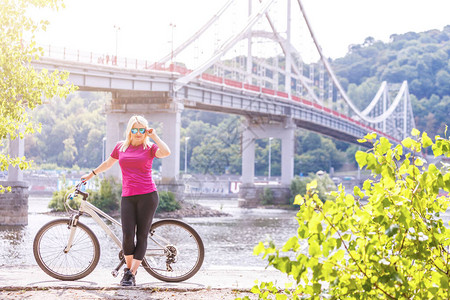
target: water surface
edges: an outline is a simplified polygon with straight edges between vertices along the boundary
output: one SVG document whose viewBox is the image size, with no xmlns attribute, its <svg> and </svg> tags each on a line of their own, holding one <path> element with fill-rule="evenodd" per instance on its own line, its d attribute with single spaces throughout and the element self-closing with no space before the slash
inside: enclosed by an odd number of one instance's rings
<svg viewBox="0 0 450 300">
<path fill-rule="evenodd" d="M 196 203 L 227 212 L 231 216 L 221 217 L 193 218 L 184 218 L 183 220 L 195 228 L 202 238 L 205 246 L 205 255 L 204 268 L 244 268 L 265 267 L 267 263 L 259 257 L 253 256 L 253 248 L 260 241 L 264 241 L 270 238 L 280 245 L 290 237 L 296 234 L 297 224 L 295 217 L 296 211 L 290 211 L 275 209 L 252 209 L 238 208 L 236 200 L 198 200 Z M 27 226 L 0 226 L 0 266 L 18 267 L 36 266 L 32 250 L 33 240 L 36 233 L 44 224 L 59 217 L 49 214 L 48 203 L 50 198 L 29 197 L 29 217 Z M 100 267 L 113 269 L 118 264 L 118 248 L 112 241 L 91 218 L 82 216 L 80 220 L 91 228 L 99 240 L 101 248 Z M 120 237 L 121 233 L 120 228 L 113 228 L 115 233 Z"/>
</svg>

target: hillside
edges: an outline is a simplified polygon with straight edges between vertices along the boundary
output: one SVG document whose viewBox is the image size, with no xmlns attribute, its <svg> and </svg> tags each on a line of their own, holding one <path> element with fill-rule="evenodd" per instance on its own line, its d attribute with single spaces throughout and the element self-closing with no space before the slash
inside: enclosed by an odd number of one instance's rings
<svg viewBox="0 0 450 300">
<path fill-rule="evenodd" d="M 411 95 L 416 124 L 419 130 L 426 131 L 432 136 L 436 134 L 443 135 L 445 126 L 450 118 L 450 24 L 442 30 L 434 30 L 418 33 L 411 32 L 391 35 L 389 43 L 377 41 L 370 37 L 366 38 L 363 44 L 349 46 L 349 51 L 345 57 L 334 60 L 332 65 L 342 84 L 346 88 L 351 99 L 358 99 L 357 106 L 362 109 L 370 102 L 382 81 L 387 81 L 391 83 L 400 83 L 406 79 L 409 84 L 409 90 Z"/>
</svg>

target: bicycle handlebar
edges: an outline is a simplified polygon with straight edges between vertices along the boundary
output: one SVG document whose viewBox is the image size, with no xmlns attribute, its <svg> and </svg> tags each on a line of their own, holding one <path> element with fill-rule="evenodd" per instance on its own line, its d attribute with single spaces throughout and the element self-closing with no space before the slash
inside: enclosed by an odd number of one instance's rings
<svg viewBox="0 0 450 300">
<path fill-rule="evenodd" d="M 76 185 L 75 190 L 77 193 L 82 195 L 84 200 L 89 196 L 89 193 L 86 192 L 81 189 L 83 188 L 81 187 L 86 186 L 87 182 L 85 181 L 81 181 L 80 183 Z"/>
<path fill-rule="evenodd" d="M 86 181 L 82 181 L 75 186 L 75 190 L 74 192 L 69 194 L 67 198 L 73 199 L 75 197 L 79 194 L 82 195 L 84 201 L 85 200 L 86 200 L 89 195 L 89 193 L 83 191 L 82 188 L 82 187 L 86 185 Z"/>
</svg>

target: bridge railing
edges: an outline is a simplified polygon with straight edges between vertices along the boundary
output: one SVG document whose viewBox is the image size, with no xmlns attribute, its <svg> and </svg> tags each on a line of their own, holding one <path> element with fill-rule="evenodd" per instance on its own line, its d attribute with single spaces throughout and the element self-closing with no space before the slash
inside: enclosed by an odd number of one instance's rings
<svg viewBox="0 0 450 300">
<path fill-rule="evenodd" d="M 123 57 L 118 56 L 107 53 L 97 53 L 93 52 L 70 49 L 65 47 L 61 47 L 52 45 L 41 46 L 42 51 L 44 57 L 59 59 L 70 61 L 85 63 L 102 65 L 115 66 L 123 68 L 138 69 L 153 69 L 154 62 L 151 62 L 147 60 L 133 58 Z"/>
</svg>

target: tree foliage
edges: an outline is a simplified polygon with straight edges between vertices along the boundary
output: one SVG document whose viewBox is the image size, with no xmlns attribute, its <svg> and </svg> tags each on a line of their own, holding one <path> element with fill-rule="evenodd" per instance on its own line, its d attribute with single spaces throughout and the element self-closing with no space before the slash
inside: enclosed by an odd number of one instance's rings
<svg viewBox="0 0 450 300">
<path fill-rule="evenodd" d="M 44 29 L 48 22 L 43 21 L 36 22 L 27 15 L 27 10 L 31 7 L 41 8 L 48 7 L 56 9 L 60 7 L 57 0 L 19 0 L 15 1 L 1 0 L 0 5 L 0 115 L 0 147 L 4 147 L 7 139 L 23 138 L 25 134 L 33 133 L 40 130 L 40 125 L 32 122 L 29 111 L 42 104 L 44 99 L 50 99 L 56 96 L 63 98 L 73 90 L 73 86 L 67 83 L 67 73 L 58 71 L 50 72 L 46 69 L 40 70 L 34 69 L 30 62 L 39 59 L 40 51 L 36 46 L 34 40 L 34 35 L 36 31 Z M 28 167 L 29 163 L 23 158 L 12 158 L 5 154 L 0 154 L 0 167 L 3 172 L 9 165 L 18 166 L 22 169 Z"/>
<path fill-rule="evenodd" d="M 102 162 L 103 142 L 106 132 L 105 117 L 102 111 L 107 95 L 103 93 L 77 92 L 66 98 L 43 105 L 37 109 L 33 114 L 34 118 L 42 124 L 42 133 L 27 137 L 27 141 L 25 145 L 25 151 L 27 155 L 37 163 L 41 164 L 46 163 L 53 163 L 59 166 L 69 168 L 75 166 L 86 168 L 96 167 Z"/>
<path fill-rule="evenodd" d="M 450 142 L 448 137 L 436 136 L 434 143 L 426 134 L 414 129 L 411 134 L 416 138 L 408 138 L 395 147 L 385 138 L 376 139 L 376 134 L 368 134 L 363 141 L 373 142 L 373 148 L 366 152 L 358 151 L 356 156 L 359 166 L 371 170 L 374 176 L 364 182 L 363 189 L 355 187 L 352 195 L 346 194 L 341 185 L 338 192 L 333 192 L 334 201 L 323 202 L 319 199 L 314 181 L 308 185 L 305 197 L 297 195 L 295 203 L 301 205 L 297 217 L 299 226 L 296 234 L 279 249 L 271 242 L 258 244 L 254 249 L 254 253 L 263 255 L 270 265 L 293 278 L 293 284 L 283 289 L 270 282 L 257 285 L 251 290 L 262 299 L 298 299 L 302 298 L 363 299 L 440 299 L 450 298 L 450 230 L 444 223 L 441 217 L 450 204 L 450 166 L 444 163 L 440 166 L 425 161 L 421 154 L 423 149 L 430 148 L 436 157 L 450 157 Z"/>
<path fill-rule="evenodd" d="M 450 24 L 441 30 L 431 30 L 419 33 L 410 32 L 403 34 L 396 34 L 391 36 L 391 40 L 387 43 L 376 41 L 372 38 L 367 38 L 363 44 L 350 46 L 347 55 L 332 62 L 333 67 L 351 98 L 360 109 L 365 108 L 372 99 L 382 81 L 387 81 L 393 84 L 398 84 L 408 79 L 410 93 L 413 95 L 413 108 L 416 124 L 419 130 L 426 131 L 432 136 L 437 135 L 442 135 L 450 113 L 450 106 L 446 105 L 450 100 L 450 87 L 449 83 L 450 77 Z M 436 102 L 444 105 L 436 106 Z"/>
</svg>

